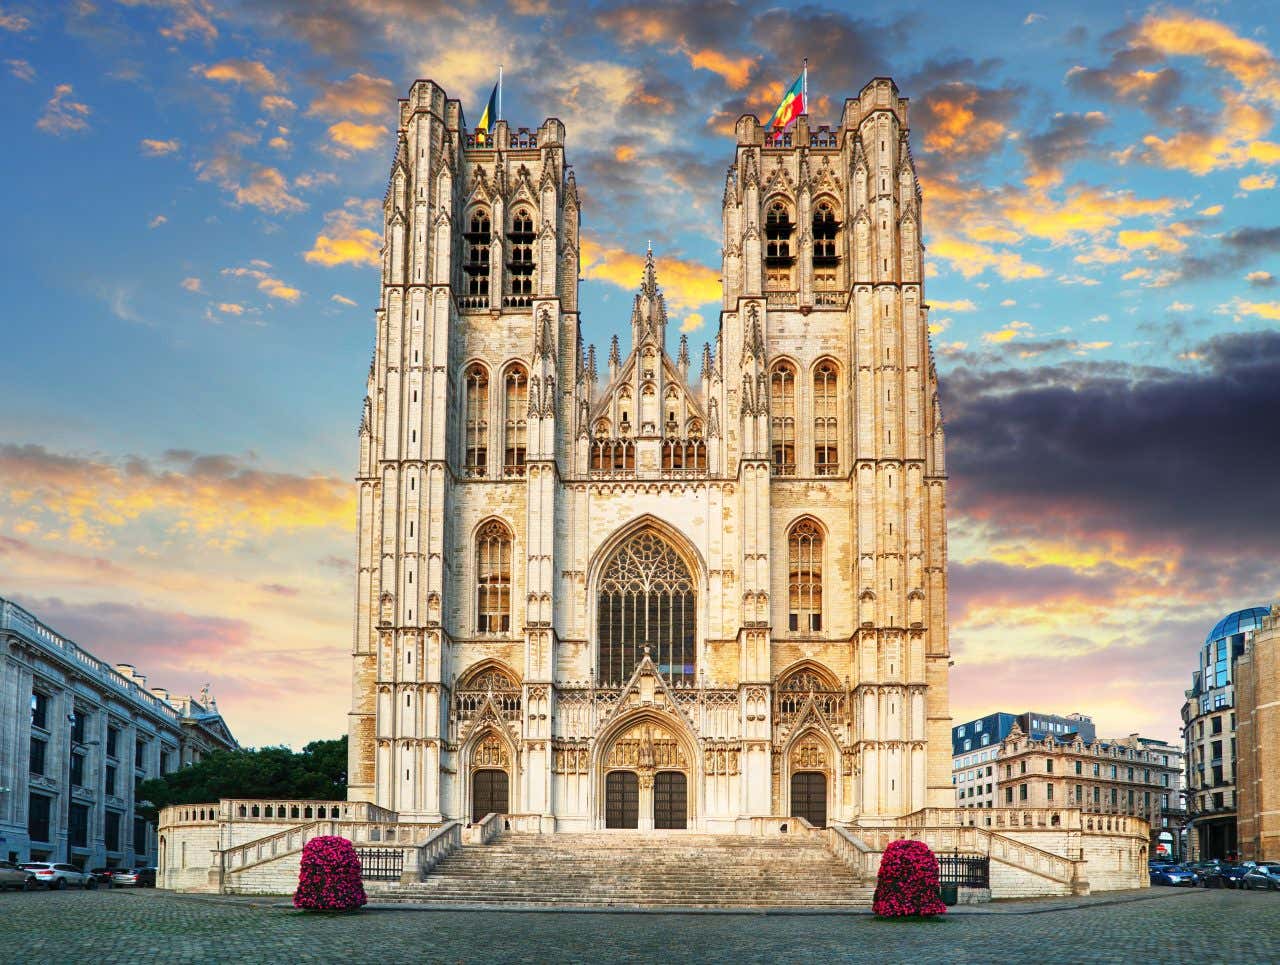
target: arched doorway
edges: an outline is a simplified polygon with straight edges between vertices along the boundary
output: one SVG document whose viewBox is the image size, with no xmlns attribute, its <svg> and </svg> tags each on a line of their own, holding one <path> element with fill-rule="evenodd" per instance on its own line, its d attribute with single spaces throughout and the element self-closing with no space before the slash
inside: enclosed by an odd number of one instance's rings
<svg viewBox="0 0 1280 965">
<path fill-rule="evenodd" d="M 472 778 L 472 822 L 481 821 L 489 813 L 508 813 L 510 809 L 509 796 L 509 779 L 506 771 L 493 768 L 482 768 L 474 771 Z"/>
<path fill-rule="evenodd" d="M 825 827 L 827 822 L 827 777 L 825 773 L 814 771 L 800 771 L 792 773 L 790 790 L 791 808 L 791 816 L 802 817 L 815 827 Z"/>
<path fill-rule="evenodd" d="M 636 829 L 639 825 L 639 776 L 636 771 L 610 771 L 606 776 L 606 790 L 605 825 L 607 829 Z"/>
<path fill-rule="evenodd" d="M 654 776 L 653 811 L 654 828 L 662 830 L 683 830 L 687 828 L 688 820 L 687 789 L 687 777 L 683 771 L 658 771 Z"/>
</svg>

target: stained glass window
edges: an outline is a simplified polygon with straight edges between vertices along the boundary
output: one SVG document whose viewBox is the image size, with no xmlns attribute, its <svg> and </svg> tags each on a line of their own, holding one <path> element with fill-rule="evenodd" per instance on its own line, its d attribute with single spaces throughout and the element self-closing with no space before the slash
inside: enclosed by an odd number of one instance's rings
<svg viewBox="0 0 1280 965">
<path fill-rule="evenodd" d="M 618 683 L 627 680 L 647 651 L 663 676 L 670 681 L 691 681 L 696 671 L 696 623 L 694 583 L 688 567 L 670 545 L 654 530 L 642 530 L 621 546 L 603 570 L 598 591 L 599 673 L 601 682 Z"/>
</svg>

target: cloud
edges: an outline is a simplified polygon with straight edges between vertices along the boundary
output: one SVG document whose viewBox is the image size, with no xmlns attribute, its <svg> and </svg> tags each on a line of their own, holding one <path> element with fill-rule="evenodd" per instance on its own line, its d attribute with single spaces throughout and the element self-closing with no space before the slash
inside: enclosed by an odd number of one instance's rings
<svg viewBox="0 0 1280 965">
<path fill-rule="evenodd" d="M 1184 225 L 1175 223 L 1164 229 L 1144 230 L 1121 230 L 1116 237 L 1117 243 L 1123 248 L 1130 250 L 1140 250 L 1155 249 L 1163 252 L 1176 254 L 1186 250 L 1187 246 L 1183 238 L 1194 233 Z"/>
<path fill-rule="evenodd" d="M 161 214 L 155 216 L 148 221 L 148 229 L 154 229 L 168 222 L 167 216 Z"/>
<path fill-rule="evenodd" d="M 260 101 L 260 109 L 267 113 L 275 114 L 296 111 L 296 105 L 292 100 L 287 97 L 279 95 L 270 94 L 262 97 Z"/>
<path fill-rule="evenodd" d="M 92 111 L 87 104 L 73 100 L 73 85 L 64 83 L 56 86 L 52 95 L 36 124 L 38 129 L 54 136 L 63 136 L 68 134 L 87 130 L 89 126 L 88 118 Z"/>
<path fill-rule="evenodd" d="M 310 105 L 307 112 L 310 116 L 337 117 L 356 115 L 368 117 L 388 117 L 393 114 L 396 103 L 396 92 L 393 83 L 388 79 L 357 72 L 352 74 L 345 80 L 331 84 Z"/>
<path fill-rule="evenodd" d="M 1254 302 L 1241 299 L 1237 297 L 1230 302 L 1227 307 L 1229 311 L 1239 317 L 1251 317 L 1271 321 L 1280 321 L 1280 302 Z"/>
<path fill-rule="evenodd" d="M 690 312 L 680 324 L 679 329 L 681 333 L 691 333 L 701 328 L 706 323 L 703 315 L 697 312 Z"/>
<path fill-rule="evenodd" d="M 732 90 L 740 90 L 748 84 L 752 70 L 758 58 L 749 56 L 731 57 L 711 48 L 701 50 L 689 51 L 688 55 L 691 66 L 695 69 L 705 69 L 719 75 Z"/>
<path fill-rule="evenodd" d="M 219 33 L 213 21 L 213 6 L 208 0 L 117 0 L 122 6 L 154 8 L 166 11 L 169 15 L 169 22 L 158 30 L 161 36 L 181 42 L 192 36 L 210 43 L 218 37 Z"/>
<path fill-rule="evenodd" d="M 0 9 L 0 30 L 16 33 L 21 33 L 26 31 L 31 27 L 31 23 L 30 19 L 20 14 L 3 9 Z"/>
<path fill-rule="evenodd" d="M 384 127 L 374 124 L 359 124 L 348 121 L 342 121 L 331 125 L 328 129 L 329 138 L 335 143 L 356 151 L 369 151 L 384 145 L 386 132 Z"/>
<path fill-rule="evenodd" d="M 230 303 L 225 302 L 217 304 L 217 308 L 220 313 L 231 315 L 240 316 L 246 312 L 245 307 L 237 303 Z"/>
<path fill-rule="evenodd" d="M 119 460 L 57 453 L 38 445 L 0 445 L 0 504 L 42 522 L 43 528 L 61 527 L 64 545 L 104 546 L 129 527 L 149 524 L 173 539 L 196 545 L 228 549 L 255 538 L 315 528 L 346 529 L 351 505 L 349 486 L 336 478 L 267 471 L 242 458 L 173 450 L 158 461 L 132 456 Z"/>
<path fill-rule="evenodd" d="M 1006 280 L 1024 279 L 1045 277 L 1048 273 L 1044 268 L 1025 261 L 1019 253 L 1008 251 L 998 251 L 994 248 L 948 235 L 935 235 L 929 245 L 929 252 L 932 257 L 944 261 L 967 278 L 975 277 L 990 268 Z"/>
<path fill-rule="evenodd" d="M 720 300 L 722 296 L 720 272 L 699 263 L 670 256 L 660 257 L 655 256 L 658 278 L 669 306 L 676 312 L 687 312 Z M 584 237 L 581 252 L 581 274 L 584 279 L 604 282 L 630 292 L 639 288 L 644 271 L 646 256 L 615 247 L 603 247 Z"/>
<path fill-rule="evenodd" d="M 1082 361 L 1027 370 L 959 367 L 943 381 L 944 408 L 948 415 L 948 468 L 953 484 L 949 500 L 961 516 L 1006 531 L 1113 540 L 1117 547 L 1167 547 L 1171 544 L 1244 558 L 1253 551 L 1270 554 L 1280 534 L 1280 514 L 1274 513 L 1274 480 L 1280 477 L 1280 451 L 1264 444 L 1258 423 L 1241 413 L 1280 412 L 1280 331 L 1255 331 L 1217 336 L 1195 347 L 1204 362 L 1190 371 Z"/>
<path fill-rule="evenodd" d="M 1031 325 L 1023 321 L 1013 320 L 999 330 L 983 333 L 983 340 L 989 343 L 998 344 L 1008 342 L 1016 338 L 1030 336 L 1031 332 Z"/>
<path fill-rule="evenodd" d="M 1242 177 L 1238 182 L 1239 190 L 1246 192 L 1253 192 L 1263 190 L 1269 190 L 1275 187 L 1277 180 L 1275 175 L 1267 173 L 1260 173 Z"/>
<path fill-rule="evenodd" d="M 338 304 L 349 307 L 353 307 L 357 305 L 357 302 L 338 293 L 333 293 L 330 300 Z"/>
<path fill-rule="evenodd" d="M 193 69 L 206 79 L 224 83 L 231 83 L 258 93 L 273 93 L 284 89 L 283 83 L 266 65 L 259 61 L 237 58 L 233 58 L 208 66 L 198 66 Z"/>
<path fill-rule="evenodd" d="M 17 79 L 27 82 L 32 82 L 36 75 L 36 70 L 28 61 L 21 59 L 6 59 L 4 62 L 9 69 L 10 74 Z"/>
<path fill-rule="evenodd" d="M 306 209 L 307 204 L 289 192 L 287 178 L 276 168 L 254 162 L 246 162 L 234 151 L 224 149 L 209 160 L 196 163 L 199 181 L 214 181 L 232 194 L 237 205 L 247 204 L 273 214 L 292 213 Z"/>
<path fill-rule="evenodd" d="M 1017 106 L 1017 90 L 1011 89 L 983 88 L 973 84 L 957 80 L 944 83 L 921 94 L 919 107 L 913 118 L 913 126 L 918 125 L 923 135 L 919 140 L 920 149 L 927 153 L 946 155 L 948 163 L 971 157 L 986 158 L 1002 144 L 1008 133 L 1007 123 L 1011 118 Z"/>
<path fill-rule="evenodd" d="M 197 277 L 187 277 L 182 280 L 180 284 L 183 289 L 189 292 L 196 293 L 203 292 L 201 280 Z"/>
<path fill-rule="evenodd" d="M 1046 129 L 1019 142 L 1031 168 L 1027 183 L 1033 187 L 1047 187 L 1062 182 L 1065 165 L 1096 152 L 1095 135 L 1109 124 L 1107 116 L 1098 110 L 1084 113 L 1059 113 L 1054 115 Z"/>
<path fill-rule="evenodd" d="M 377 266 L 380 262 L 381 234 L 369 227 L 381 213 L 381 206 L 376 201 L 363 201 L 353 198 L 346 201 L 343 208 L 328 212 L 324 217 L 324 224 L 311 249 L 303 255 L 307 262 L 332 267 L 343 264 Z"/>
<path fill-rule="evenodd" d="M 1029 26 L 1046 19 L 1045 15 L 1035 12 L 1029 12 L 1023 20 L 1023 26 Z"/>
<path fill-rule="evenodd" d="M 180 142 L 176 139 L 168 139 L 164 140 L 144 138 L 139 143 L 142 154 L 148 157 L 159 157 L 174 154 L 180 149 Z"/>
<path fill-rule="evenodd" d="M 1260 288 L 1271 288 L 1276 286 L 1277 282 L 1276 278 L 1270 273 L 1265 271 L 1251 271 L 1246 276 L 1246 281 L 1251 287 Z"/>
<path fill-rule="evenodd" d="M 1205 217 L 1215 217 L 1222 212 L 1224 206 L 1220 204 L 1216 204 L 1207 207 L 1199 211 L 1198 214 Z"/>
<path fill-rule="evenodd" d="M 969 299 L 960 299 L 955 301 L 937 300 L 931 300 L 929 304 L 932 310 L 939 311 L 970 312 L 974 311 L 978 308 L 973 301 Z M 1010 300 L 1008 304 L 1014 304 Z"/>
<path fill-rule="evenodd" d="M 221 275 L 231 277 L 248 277 L 256 280 L 258 289 L 274 299 L 290 302 L 295 302 L 301 298 L 302 292 L 297 288 L 269 275 L 260 268 L 252 267 L 223 268 Z"/>
<path fill-rule="evenodd" d="M 1211 250 L 1185 255 L 1178 264 L 1174 279 L 1183 281 L 1218 277 L 1247 266 L 1266 255 L 1280 250 L 1280 227 L 1265 227 L 1241 226 L 1221 236 L 1217 250 Z"/>
</svg>

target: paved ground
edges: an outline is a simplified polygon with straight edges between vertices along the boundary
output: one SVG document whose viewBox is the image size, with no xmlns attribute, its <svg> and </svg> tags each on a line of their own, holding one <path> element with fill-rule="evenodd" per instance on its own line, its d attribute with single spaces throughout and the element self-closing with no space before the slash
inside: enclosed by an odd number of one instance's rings
<svg viewBox="0 0 1280 965">
<path fill-rule="evenodd" d="M 0 894 L 0 962 L 192 962 L 565 962 L 594 961 L 731 962 L 937 961 L 954 962 L 1265 962 L 1280 961 L 1280 893 L 1155 889 L 1146 900 L 1096 902 L 1074 908 L 1028 902 L 993 905 L 994 914 L 958 914 L 927 923 L 882 922 L 865 915 L 833 916 L 483 913 L 372 909 L 355 915 L 318 916 L 272 906 L 270 901 L 209 901 L 148 890 Z"/>
</svg>

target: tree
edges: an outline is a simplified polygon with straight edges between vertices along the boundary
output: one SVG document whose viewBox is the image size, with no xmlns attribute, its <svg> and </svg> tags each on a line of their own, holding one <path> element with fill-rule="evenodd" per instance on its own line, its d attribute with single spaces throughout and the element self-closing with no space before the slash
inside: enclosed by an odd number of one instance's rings
<svg viewBox="0 0 1280 965">
<path fill-rule="evenodd" d="M 139 815 L 155 822 L 159 810 L 170 805 L 212 803 L 224 797 L 323 800 L 346 800 L 347 736 L 336 739 L 312 741 L 297 753 L 285 747 L 215 751 L 198 763 L 141 784 L 136 797 L 151 803 L 152 808 L 138 808 Z"/>
</svg>

